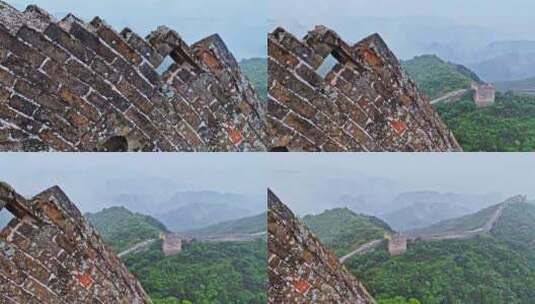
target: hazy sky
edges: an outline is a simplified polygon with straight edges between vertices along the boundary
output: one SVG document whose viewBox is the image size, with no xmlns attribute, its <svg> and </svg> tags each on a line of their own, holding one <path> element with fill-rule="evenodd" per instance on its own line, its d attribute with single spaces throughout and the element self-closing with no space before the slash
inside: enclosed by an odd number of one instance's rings
<svg viewBox="0 0 535 304">
<path fill-rule="evenodd" d="M 33 195 L 53 185 L 59 184 L 84 211 L 92 211 L 96 208 L 91 200 L 94 191 L 102 191 L 104 182 L 112 180 L 132 181 L 139 185 L 151 185 L 161 180 L 177 190 L 211 190 L 249 194 L 264 194 L 267 187 L 271 187 L 283 200 L 299 211 L 306 211 L 311 199 L 318 197 L 318 191 L 332 192 L 339 188 L 356 194 L 365 189 L 358 189 L 360 181 L 373 178 L 381 180 L 386 186 L 390 183 L 398 185 L 402 191 L 429 190 L 479 194 L 493 192 L 498 192 L 506 196 L 522 194 L 535 198 L 535 154 L 518 154 L 468 153 L 460 154 L 386 153 L 368 154 L 356 153 L 334 154 L 325 153 L 317 154 L 220 153 L 146 154 L 50 154 L 46 153 L 20 154 L 4 154 L 0 156 L 0 179 L 12 184 L 18 191 L 27 196 Z M 140 186 L 141 191 L 154 191 Z"/>
<path fill-rule="evenodd" d="M 267 11 L 267 2 L 254 0 L 197 0 L 193 1 L 177 0 L 96 0 L 84 1 L 62 0 L 6 0 L 18 9 L 23 9 L 30 4 L 36 4 L 50 12 L 63 17 L 66 13 L 71 12 L 87 21 L 96 16 L 100 16 L 120 31 L 125 27 L 129 27 L 144 36 L 160 25 L 166 25 L 174 29 L 189 43 L 193 43 L 213 33 L 219 33 L 223 38 L 237 59 L 261 56 L 265 58 L 266 50 L 266 39 L 267 25 L 266 21 Z"/>
<path fill-rule="evenodd" d="M 324 16 L 328 18 L 335 16 L 379 16 L 383 17 L 404 16 L 442 16 L 469 23 L 486 21 L 487 25 L 495 22 L 494 17 L 511 17 L 532 18 L 535 7 L 535 2 L 528 0 L 468 0 L 411 0 L 407 1 L 401 0 L 307 0 L 270 0 L 268 4 L 270 11 L 270 18 L 278 16 L 306 18 Z"/>
<path fill-rule="evenodd" d="M 533 26 L 535 22 L 532 13 L 535 9 L 535 2 L 528 0 L 511 0 L 507 1 L 497 0 L 450 0 L 446 1 L 438 0 L 412 0 L 408 1 L 396 0 L 332 0 L 328 1 L 320 0 L 269 0 L 269 19 L 295 19 L 304 23 L 311 22 L 319 22 L 328 23 L 340 17 L 390 17 L 435 16 L 452 20 L 463 24 L 484 26 L 493 28 L 502 26 L 524 24 Z M 530 28 L 516 30 L 531 31 Z"/>
<path fill-rule="evenodd" d="M 535 40 L 535 19 L 533 15 L 535 8 L 535 2 L 530 0 L 512 0 L 508 1 L 498 0 L 392 0 L 270 0 L 268 17 L 270 31 L 276 26 L 283 26 L 299 36 L 303 35 L 315 25 L 322 24 L 334 29 L 349 42 L 356 42 L 368 35 L 378 31 L 398 56 L 405 59 L 426 52 L 426 47 L 434 42 L 444 43 L 454 48 L 456 39 L 460 42 L 457 46 L 464 48 L 481 48 L 495 41 L 508 40 Z"/>
</svg>

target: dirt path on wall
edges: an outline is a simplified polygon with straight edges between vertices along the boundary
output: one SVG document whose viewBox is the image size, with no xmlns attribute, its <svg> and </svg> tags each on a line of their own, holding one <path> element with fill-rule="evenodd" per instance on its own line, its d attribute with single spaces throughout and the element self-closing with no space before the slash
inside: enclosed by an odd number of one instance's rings
<svg viewBox="0 0 535 304">
<path fill-rule="evenodd" d="M 453 232 L 440 235 L 434 235 L 426 236 L 414 237 L 411 239 L 419 238 L 423 240 L 437 240 L 460 239 L 466 239 L 474 236 L 481 233 L 486 232 L 490 232 L 501 215 L 506 205 L 505 203 L 500 205 L 498 209 L 494 212 L 486 223 L 482 227 L 475 229 L 463 232 Z"/>
<path fill-rule="evenodd" d="M 202 238 L 197 239 L 200 241 L 209 242 L 231 242 L 248 241 L 252 241 L 256 239 L 264 237 L 267 233 L 267 231 L 262 231 L 264 232 L 260 232 L 249 234 L 234 234 L 215 236 L 209 236 Z"/>
<path fill-rule="evenodd" d="M 450 99 L 459 98 L 470 90 L 471 89 L 460 89 L 462 90 L 458 90 L 451 92 L 450 92 L 442 96 L 437 98 L 430 101 L 430 104 L 435 104 L 440 102 L 447 101 Z"/>
<path fill-rule="evenodd" d="M 226 235 L 210 237 L 202 238 L 198 239 L 198 241 L 205 242 L 233 242 L 252 241 L 259 238 L 263 237 L 267 234 L 267 230 L 262 232 L 260 232 L 249 234 L 240 234 Z M 119 253 L 117 257 L 122 257 L 129 254 L 141 251 L 146 249 L 153 243 L 159 239 L 149 239 L 136 244 L 129 248 Z"/>
<path fill-rule="evenodd" d="M 348 259 L 353 256 L 357 254 L 361 254 L 372 250 L 374 249 L 382 243 L 383 239 L 377 239 L 364 244 L 360 246 L 356 249 L 348 254 L 344 256 L 339 259 L 340 263 L 343 263 Z"/>
<path fill-rule="evenodd" d="M 116 256 L 121 257 L 122 257 L 131 253 L 143 250 L 147 248 L 153 243 L 158 240 L 156 239 L 150 239 L 139 243 L 121 252 Z"/>
</svg>

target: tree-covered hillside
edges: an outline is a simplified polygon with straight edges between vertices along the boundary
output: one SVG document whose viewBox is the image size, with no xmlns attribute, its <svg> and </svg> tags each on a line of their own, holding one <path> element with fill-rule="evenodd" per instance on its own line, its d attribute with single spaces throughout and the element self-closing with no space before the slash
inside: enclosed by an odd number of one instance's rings
<svg viewBox="0 0 535 304">
<path fill-rule="evenodd" d="M 320 240 L 326 246 L 332 249 L 339 256 L 347 254 L 361 245 L 370 241 L 383 238 L 385 233 L 391 230 L 389 226 L 378 218 L 355 214 L 355 213 L 346 208 L 338 208 L 325 211 L 318 215 L 308 215 L 303 218 L 303 221 Z"/>
<path fill-rule="evenodd" d="M 115 252 L 120 252 L 136 244 L 146 240 L 158 238 L 161 232 L 167 231 L 166 227 L 157 220 L 149 216 L 136 213 L 134 213 L 123 207 L 111 207 L 96 213 L 88 213 L 85 216 L 89 221 L 98 231 L 106 243 L 112 247 Z"/>
<path fill-rule="evenodd" d="M 241 60 L 239 64 L 242 71 L 246 76 L 252 84 L 256 90 L 259 96 L 263 100 L 267 100 L 267 78 L 268 80 L 267 71 L 267 58 L 251 58 Z"/>
<path fill-rule="evenodd" d="M 535 205 L 528 203 L 512 203 L 505 205 L 491 231 L 468 239 L 424 241 L 409 241 L 408 251 L 402 255 L 393 257 L 383 248 L 367 254 L 354 256 L 345 262 L 346 267 L 364 282 L 370 292 L 382 303 L 404 303 L 412 298 L 427 304 L 459 303 L 492 304 L 510 303 L 517 304 L 532 304 L 535 296 Z M 497 206 L 493 206 L 472 215 L 445 222 L 427 229 L 428 233 L 441 233 L 450 231 L 469 230 L 482 226 L 496 210 Z"/>
<path fill-rule="evenodd" d="M 500 205 L 494 205 L 475 213 L 456 218 L 449 219 L 430 226 L 419 229 L 414 230 L 413 233 L 419 235 L 432 235 L 443 234 L 451 232 L 468 231 L 472 230 L 477 229 L 483 226 L 488 222 L 491 217 L 500 207 Z"/>
<path fill-rule="evenodd" d="M 244 304 L 263 304 L 267 302 L 266 288 L 267 284 L 267 270 L 266 243 L 264 239 L 251 242 L 201 243 L 195 242 L 185 246 L 182 252 L 176 255 L 166 257 L 162 254 L 159 244 L 155 244 L 147 251 L 127 256 L 122 259 L 129 269 L 140 281 L 145 290 L 149 293 L 155 304 L 184 304 L 188 303 L 211 304 L 225 303 Z"/>
<path fill-rule="evenodd" d="M 202 304 L 215 303 L 255 304 L 266 303 L 267 265 L 266 255 L 267 247 L 265 240 L 260 239 L 255 241 L 245 242 L 236 242 L 204 243 L 195 241 L 183 243 L 183 250 L 178 254 L 166 257 L 161 250 L 161 240 L 156 241 L 145 250 L 123 256 L 122 260 L 137 278 L 156 304 L 187 304 L 198 303 Z M 105 242 L 119 252 L 145 240 L 158 238 L 160 233 L 167 230 L 165 226 L 150 216 L 134 213 L 122 207 L 112 207 L 93 214 L 85 214 L 88 219 L 102 236 Z M 257 230 L 258 222 L 266 223 L 266 214 L 234 221 L 232 225 L 224 222 L 218 226 L 223 230 L 232 228 L 250 230 Z"/>
<path fill-rule="evenodd" d="M 492 152 L 535 151 L 535 96 L 520 96 L 509 93 L 502 94 L 497 93 L 495 104 L 480 109 L 470 100 L 464 100 L 453 103 L 435 105 L 435 108 L 445 123 L 451 130 L 462 147 L 464 151 L 471 152 L 481 151 Z"/>
<path fill-rule="evenodd" d="M 529 258 L 513 250 L 504 242 L 491 237 L 478 237 L 473 239 L 424 242 L 410 243 L 408 251 L 403 255 L 395 257 L 390 257 L 386 250 L 378 250 L 372 253 L 361 256 L 354 256 L 346 262 L 346 266 L 358 277 L 364 282 L 370 292 L 378 299 L 390 299 L 400 296 L 406 298 L 414 298 L 425 304 L 441 304 L 445 303 L 462 304 L 466 303 L 477 304 L 531 304 L 535 296 L 535 265 Z"/>
<path fill-rule="evenodd" d="M 512 247 L 521 250 L 525 250 L 532 251 L 534 259 L 535 257 L 535 205 L 531 203 L 516 203 L 506 207 L 497 221 L 491 232 L 495 237 L 508 243 Z"/>
<path fill-rule="evenodd" d="M 434 55 L 422 55 L 401 63 L 403 68 L 407 73 L 416 83 L 419 89 L 431 99 L 439 97 L 453 91 L 469 88 L 473 81 L 477 82 L 481 82 L 477 75 L 464 66 L 446 62 Z"/>
</svg>

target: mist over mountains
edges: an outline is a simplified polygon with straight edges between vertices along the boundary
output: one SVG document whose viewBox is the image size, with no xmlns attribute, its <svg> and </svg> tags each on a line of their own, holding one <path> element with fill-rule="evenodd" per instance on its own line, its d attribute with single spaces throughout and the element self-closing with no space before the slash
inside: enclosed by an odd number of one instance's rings
<svg viewBox="0 0 535 304">
<path fill-rule="evenodd" d="M 486 82 L 517 80 L 535 76 L 535 36 L 527 34 L 523 31 L 513 27 L 506 27 L 497 23 L 460 22 L 453 18 L 437 16 L 392 16 L 388 17 L 362 16 L 336 16 L 336 18 L 305 17 L 300 19 L 287 17 L 280 17 L 271 15 L 268 21 L 270 31 L 278 26 L 282 26 L 298 36 L 303 36 L 316 25 L 323 24 L 334 29 L 349 43 L 355 43 L 373 33 L 379 33 L 384 39 L 399 59 L 407 60 L 417 56 L 429 54 L 436 55 L 445 60 L 465 65 L 475 71 Z M 502 20 L 502 23 L 512 23 L 512 20 Z"/>
<path fill-rule="evenodd" d="M 108 194 L 101 198 L 109 206 L 122 206 L 132 211 L 150 215 L 158 219 L 172 231 L 184 231 L 199 228 L 226 221 L 258 214 L 265 211 L 265 198 L 260 194 L 256 196 L 233 193 L 226 193 L 208 190 L 192 191 L 172 189 L 169 181 L 155 179 L 152 184 L 150 189 L 135 189 L 137 183 L 130 182 L 132 187 L 108 189 Z M 124 180 L 108 181 L 108 185 L 121 185 Z"/>
</svg>

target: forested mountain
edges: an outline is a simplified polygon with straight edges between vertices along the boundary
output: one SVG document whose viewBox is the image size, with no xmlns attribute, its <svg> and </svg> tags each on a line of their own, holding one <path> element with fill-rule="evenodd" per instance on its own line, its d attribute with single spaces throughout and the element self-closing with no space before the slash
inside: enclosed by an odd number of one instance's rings
<svg viewBox="0 0 535 304">
<path fill-rule="evenodd" d="M 327 210 L 320 214 L 316 215 L 306 215 L 302 220 L 321 241 L 325 245 L 333 250 L 338 257 L 348 253 L 363 244 L 373 240 L 384 238 L 385 233 L 392 230 L 386 223 L 375 217 L 359 215 L 346 208 L 338 208 L 336 209 Z"/>
<path fill-rule="evenodd" d="M 467 68 L 463 66 L 444 61 L 435 55 L 422 55 L 406 61 L 401 62 L 403 68 L 416 83 L 419 89 L 431 99 L 439 97 L 453 91 L 469 88 L 472 82 L 481 82 L 478 76 Z"/>
<path fill-rule="evenodd" d="M 495 104 L 480 108 L 476 107 L 470 91 L 459 97 L 459 101 L 448 103 L 441 102 L 434 105 L 441 118 L 453 133 L 464 151 L 473 152 L 479 151 L 492 152 L 508 152 L 519 151 L 526 152 L 535 150 L 535 82 L 533 78 L 529 78 L 522 80 L 496 83 L 497 91 Z M 417 85 L 419 89 L 431 99 L 459 90 L 470 88 L 471 82 L 482 82 L 476 73 L 464 66 L 444 61 L 435 55 L 423 55 L 401 63 L 404 68 Z M 497 51 L 507 49 L 507 45 L 491 47 Z"/>
<path fill-rule="evenodd" d="M 266 287 L 267 283 L 266 268 L 266 240 L 258 240 L 250 242 L 203 243 L 195 242 L 184 247 L 183 252 L 176 255 L 165 257 L 160 249 L 159 244 L 154 244 L 146 251 L 124 257 L 123 260 L 129 269 L 139 280 L 156 304 L 222 303 L 247 304 L 263 304 L 267 302 Z"/>
<path fill-rule="evenodd" d="M 535 296 L 535 266 L 532 259 L 513 250 L 504 242 L 489 236 L 482 236 L 471 239 L 461 240 L 449 240 L 409 243 L 409 249 L 405 254 L 395 257 L 390 257 L 387 251 L 383 249 L 361 256 L 357 255 L 346 261 L 346 266 L 356 275 L 361 277 L 372 294 L 378 299 L 390 299 L 399 296 L 406 298 L 414 298 L 425 304 L 460 303 L 493 304 L 511 303 L 516 304 L 531 304 Z"/>
<path fill-rule="evenodd" d="M 438 223 L 421 229 L 414 230 L 410 232 L 413 235 L 436 235 L 455 232 L 473 230 L 483 226 L 498 210 L 501 206 L 501 203 L 493 206 L 486 208 L 478 212 L 460 217 L 447 220 Z"/>
<path fill-rule="evenodd" d="M 511 152 L 516 151 L 529 152 L 535 150 L 535 96 L 522 96 L 510 94 L 497 94 L 495 104 L 481 108 L 477 108 L 473 101 L 467 99 L 452 103 L 436 103 L 435 108 L 443 120 L 454 134 L 464 151 L 469 152 L 483 151 L 490 152 Z"/>
<path fill-rule="evenodd" d="M 167 231 L 167 228 L 157 220 L 150 216 L 134 213 L 123 207 L 111 207 L 96 213 L 88 213 L 84 215 L 97 230 L 103 238 L 105 242 L 113 248 L 116 253 L 120 252 L 136 244 L 149 239 L 154 239 L 159 237 L 160 233 Z"/>
<path fill-rule="evenodd" d="M 503 199 L 500 195 L 490 193 L 474 195 L 474 194 L 455 193 L 447 192 L 443 193 L 434 191 L 413 191 L 401 193 L 397 196 L 379 217 L 386 221 L 393 229 L 403 231 L 425 227 L 447 219 L 454 218 L 469 214 L 496 203 Z"/>
<path fill-rule="evenodd" d="M 128 268 L 140 281 L 153 300 L 155 304 L 229 303 L 242 304 L 262 304 L 267 302 L 266 287 L 267 282 L 266 269 L 266 243 L 264 239 L 244 242 L 213 242 L 183 241 L 182 251 L 175 255 L 165 256 L 161 248 L 160 233 L 168 231 L 164 225 L 152 217 L 132 212 L 122 207 L 111 207 L 96 213 L 89 213 L 85 216 L 99 232 L 107 244 L 113 247 L 116 252 L 122 251 L 146 240 L 157 239 L 142 250 L 126 254 L 121 258 Z M 265 231 L 266 213 L 260 215 L 215 225 L 202 231 L 208 232 L 220 230 L 230 233 L 236 231 L 251 232 L 262 228 L 259 222 L 263 222 Z"/>
<path fill-rule="evenodd" d="M 408 206 L 381 216 L 388 223 L 397 230 L 405 231 L 408 230 L 427 226 L 441 221 L 446 219 L 453 218 L 469 213 L 469 209 L 461 205 L 444 203 L 422 202 L 417 202 Z"/>
</svg>

